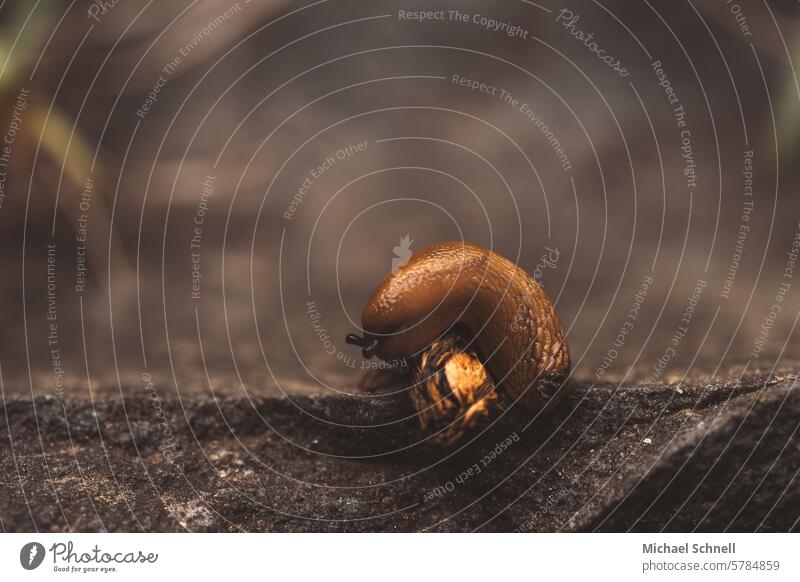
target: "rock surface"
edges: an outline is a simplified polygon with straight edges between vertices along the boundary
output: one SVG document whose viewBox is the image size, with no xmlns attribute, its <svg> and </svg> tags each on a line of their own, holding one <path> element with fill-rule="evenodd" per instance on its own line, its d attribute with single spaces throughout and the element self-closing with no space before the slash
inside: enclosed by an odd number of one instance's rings
<svg viewBox="0 0 800 582">
<path fill-rule="evenodd" d="M 0 420 L 0 524 L 5 531 L 622 531 L 787 531 L 800 529 L 800 438 L 800 390 L 793 386 L 794 376 L 755 374 L 735 383 L 635 386 L 575 384 L 552 414 L 532 421 L 512 406 L 495 424 L 459 449 L 444 451 L 422 442 L 405 394 L 365 398 L 321 396 L 162 400 L 146 395 L 66 401 L 51 397 L 5 399 Z"/>
</svg>

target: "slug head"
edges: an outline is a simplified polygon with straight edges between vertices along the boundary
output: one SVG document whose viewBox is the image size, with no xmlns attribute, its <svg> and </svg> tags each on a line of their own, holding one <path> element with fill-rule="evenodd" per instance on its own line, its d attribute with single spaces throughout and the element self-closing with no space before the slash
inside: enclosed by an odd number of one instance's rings
<svg viewBox="0 0 800 582">
<path fill-rule="evenodd" d="M 387 276 L 375 290 L 366 305 L 362 314 L 362 323 L 364 338 L 349 335 L 348 342 L 363 346 L 365 358 L 375 354 L 385 361 L 410 357 L 425 349 L 450 329 L 473 294 L 465 291 L 462 279 L 467 278 L 476 259 L 473 255 L 463 252 L 472 245 L 454 244 L 449 246 L 438 245 L 424 249 L 412 256 L 408 263 Z"/>
</svg>

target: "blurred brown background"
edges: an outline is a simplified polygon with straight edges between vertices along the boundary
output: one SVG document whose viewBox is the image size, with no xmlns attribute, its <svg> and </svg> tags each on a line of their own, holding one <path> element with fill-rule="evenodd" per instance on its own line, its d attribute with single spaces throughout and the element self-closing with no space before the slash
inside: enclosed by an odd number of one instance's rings
<svg viewBox="0 0 800 582">
<path fill-rule="evenodd" d="M 5 182 L 0 217 L 3 323 L 0 357 L 5 394 L 37 393 L 81 397 L 141 389 L 143 372 L 153 374 L 162 393 L 221 394 L 356 390 L 362 362 L 342 340 L 358 323 L 363 302 L 392 266 L 393 250 L 409 234 L 413 251 L 438 241 L 462 238 L 494 248 L 537 275 L 556 304 L 572 348 L 577 378 L 592 381 L 680 381 L 684 375 L 735 375 L 758 368 L 788 368 L 797 356 L 796 331 L 800 289 L 789 256 L 800 227 L 798 136 L 800 129 L 800 4 L 796 2 L 574 2 L 565 7 L 548 2 L 250 2 L 204 1 L 143 4 L 123 1 L 112 3 L 6 3 L 0 11 Z M 400 15 L 419 10 L 443 11 L 443 18 L 419 22 Z M 605 65 L 594 49 L 625 64 L 626 77 Z M 454 76 L 487 84 L 482 92 L 453 82 Z M 752 195 L 745 191 L 748 162 L 752 150 Z M 670 105 L 667 82 L 679 100 Z"/>
</svg>

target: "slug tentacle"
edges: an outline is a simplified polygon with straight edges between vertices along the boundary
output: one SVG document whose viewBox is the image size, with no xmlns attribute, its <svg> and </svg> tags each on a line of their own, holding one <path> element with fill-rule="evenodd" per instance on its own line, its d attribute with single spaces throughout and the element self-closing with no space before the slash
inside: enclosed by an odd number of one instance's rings
<svg viewBox="0 0 800 582">
<path fill-rule="evenodd" d="M 364 355 L 375 353 L 384 360 L 406 359 L 419 362 L 433 344 L 458 335 L 466 342 L 465 351 L 475 355 L 485 367 L 494 385 L 533 411 L 539 411 L 552 401 L 570 370 L 569 349 L 558 318 L 550 301 L 539 284 L 523 270 L 510 261 L 478 245 L 460 242 L 445 242 L 428 247 L 414 254 L 406 265 L 394 270 L 373 292 L 362 313 L 363 338 L 349 335 L 348 342 L 364 347 Z M 481 408 L 472 408 L 472 416 Z"/>
</svg>

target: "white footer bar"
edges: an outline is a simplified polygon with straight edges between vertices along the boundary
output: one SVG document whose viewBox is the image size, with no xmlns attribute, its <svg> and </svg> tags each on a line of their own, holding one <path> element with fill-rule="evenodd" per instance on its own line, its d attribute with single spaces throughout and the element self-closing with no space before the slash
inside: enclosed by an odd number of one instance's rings
<svg viewBox="0 0 800 582">
<path fill-rule="evenodd" d="M 171 576 L 202 576 L 204 580 L 244 580 L 241 575 L 256 575 L 265 580 L 383 581 L 434 580 L 482 581 L 503 580 L 662 580 L 800 580 L 800 536 L 788 534 L 351 534 L 0 534 L 0 577 L 5 580 L 86 579 L 122 580 L 165 579 Z"/>
</svg>

